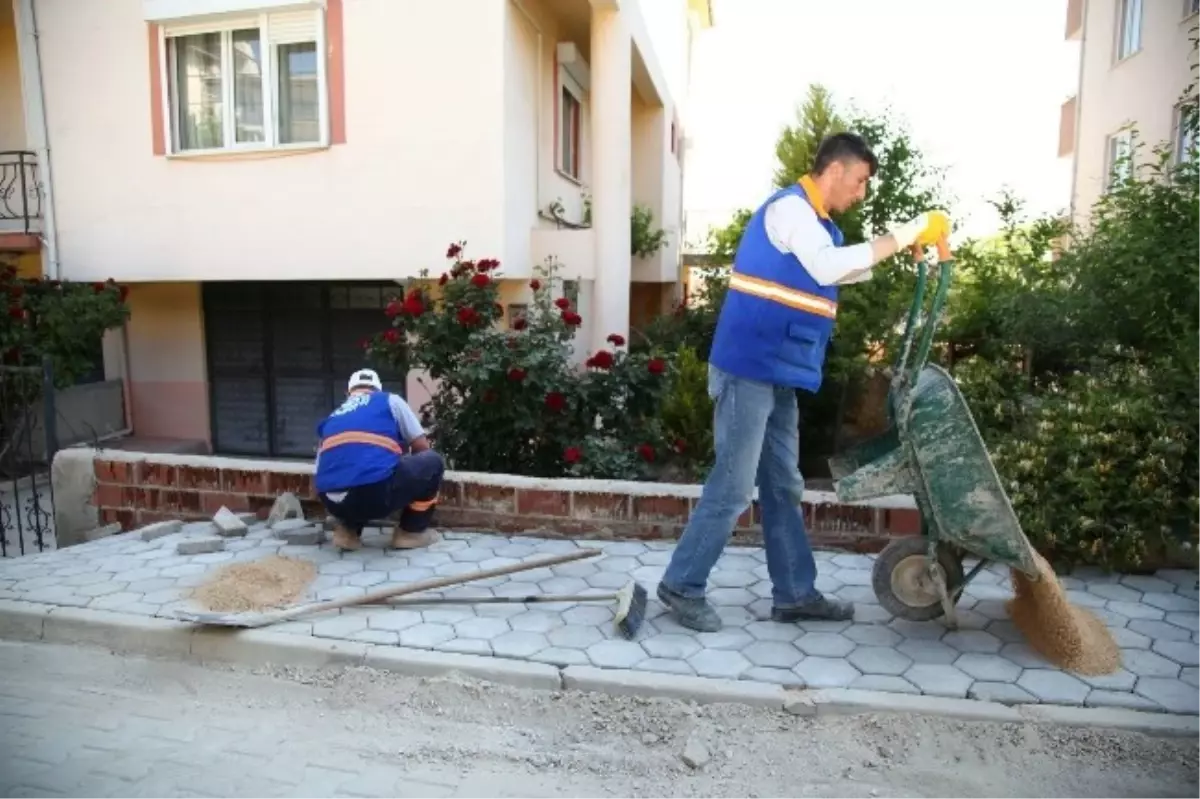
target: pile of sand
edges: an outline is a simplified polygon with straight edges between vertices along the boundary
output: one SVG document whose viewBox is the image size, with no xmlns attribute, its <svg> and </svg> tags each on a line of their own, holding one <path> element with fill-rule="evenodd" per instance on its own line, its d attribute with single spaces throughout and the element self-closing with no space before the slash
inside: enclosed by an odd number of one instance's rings
<svg viewBox="0 0 1200 799">
<path fill-rule="evenodd" d="M 291 605 L 304 594 L 316 575 L 316 565 L 310 561 L 278 556 L 270 556 L 254 562 L 233 564 L 222 568 L 211 579 L 194 590 L 192 598 L 207 610 L 221 612 L 235 612 L 258 611 Z"/>
<path fill-rule="evenodd" d="M 1010 618 L 1027 639 L 1031 647 L 1051 662 L 1066 670 L 1089 676 L 1115 673 L 1121 665 L 1120 650 L 1104 622 L 1092 613 L 1069 603 L 1052 567 L 1036 551 L 1034 555 L 1040 578 L 1035 580 L 1016 569 L 1011 570 L 1015 597 L 1006 604 Z"/>
</svg>

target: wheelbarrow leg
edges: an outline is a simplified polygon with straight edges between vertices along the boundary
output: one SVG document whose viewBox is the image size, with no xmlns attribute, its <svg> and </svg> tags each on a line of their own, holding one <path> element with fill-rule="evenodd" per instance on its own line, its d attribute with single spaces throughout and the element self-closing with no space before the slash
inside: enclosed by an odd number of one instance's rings
<svg viewBox="0 0 1200 799">
<path fill-rule="evenodd" d="M 930 539 L 927 560 L 930 578 L 937 590 L 944 615 L 944 623 L 952 630 L 957 629 L 957 622 L 955 606 L 955 598 L 950 596 L 944 572 L 938 560 L 937 543 L 935 539 Z"/>
</svg>

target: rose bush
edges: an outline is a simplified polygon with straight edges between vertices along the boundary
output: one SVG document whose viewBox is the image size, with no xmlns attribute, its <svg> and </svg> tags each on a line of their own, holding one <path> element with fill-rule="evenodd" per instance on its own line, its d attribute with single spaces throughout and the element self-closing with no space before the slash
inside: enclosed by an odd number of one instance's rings
<svg viewBox="0 0 1200 799">
<path fill-rule="evenodd" d="M 371 357 L 428 372 L 432 398 L 419 412 L 436 446 L 454 469 L 542 476 L 580 476 L 628 479 L 652 478 L 671 463 L 674 453 L 664 436 L 658 416 L 670 377 L 670 358 L 652 351 L 630 354 L 620 333 L 608 336 L 609 347 L 590 354 L 582 367 L 573 362 L 571 341 L 583 318 L 567 297 L 555 297 L 557 265 L 551 260 L 530 283 L 534 298 L 527 314 L 502 328 L 499 262 L 493 259 L 468 260 L 460 243 L 448 249 L 449 269 L 434 280 L 428 274 L 407 283 L 386 309 L 390 325 L 365 343 Z"/>
</svg>

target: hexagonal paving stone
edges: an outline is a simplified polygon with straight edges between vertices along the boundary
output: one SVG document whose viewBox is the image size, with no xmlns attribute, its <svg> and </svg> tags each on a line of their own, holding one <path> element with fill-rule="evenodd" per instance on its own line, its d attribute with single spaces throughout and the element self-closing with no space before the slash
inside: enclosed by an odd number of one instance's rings
<svg viewBox="0 0 1200 799">
<path fill-rule="evenodd" d="M 596 626 L 610 623 L 613 619 L 613 611 L 608 607 L 601 605 L 580 605 L 562 612 L 561 617 L 567 625 L 591 625 Z"/>
<path fill-rule="evenodd" d="M 904 640 L 899 634 L 880 624 L 857 624 L 852 626 L 842 634 L 855 643 L 869 645 L 869 647 L 894 647 Z"/>
<path fill-rule="evenodd" d="M 1151 651 L 1136 649 L 1122 651 L 1122 661 L 1125 668 L 1140 677 L 1151 677 L 1176 678 L 1180 672 L 1180 665 L 1171 660 Z"/>
<path fill-rule="evenodd" d="M 661 580 L 666 567 L 656 566 L 641 566 L 632 572 L 633 579 L 646 585 L 657 585 Z"/>
<path fill-rule="evenodd" d="M 804 656 L 793 644 L 787 642 L 773 641 L 759 641 L 743 649 L 742 653 L 754 666 L 790 669 L 797 665 Z"/>
<path fill-rule="evenodd" d="M 968 693 L 969 698 L 984 701 L 992 701 L 1004 704 L 1015 704 L 1036 703 L 1036 698 L 1028 692 L 1010 682 L 997 682 L 977 681 L 970 686 Z"/>
<path fill-rule="evenodd" d="M 847 658 L 852 665 L 865 675 L 882 675 L 897 676 L 905 672 L 913 663 L 911 659 L 894 648 L 878 646 L 860 646 L 851 653 Z"/>
<path fill-rule="evenodd" d="M 840 569 L 832 575 L 842 583 L 846 585 L 870 586 L 872 582 L 872 576 L 871 571 L 864 569 Z"/>
<path fill-rule="evenodd" d="M 1090 593 L 1103 598 L 1109 600 L 1137 603 L 1142 601 L 1142 593 L 1129 587 L 1118 584 L 1105 584 L 1093 586 L 1089 589 Z"/>
<path fill-rule="evenodd" d="M 1004 645 L 999 654 L 1022 668 L 1047 668 L 1051 666 L 1047 660 L 1025 643 L 1012 643 Z"/>
<path fill-rule="evenodd" d="M 339 560 L 320 564 L 318 568 L 318 572 L 323 575 L 346 575 L 363 571 L 365 565 L 361 562 L 346 560 Z"/>
<path fill-rule="evenodd" d="M 976 680 L 991 682 L 1013 682 L 1020 676 L 1022 669 L 1011 661 L 997 654 L 985 654 L 969 653 L 963 655 L 955 661 L 953 665 Z"/>
<path fill-rule="evenodd" d="M 701 645 L 692 635 L 676 634 L 667 633 L 646 638 L 641 642 L 643 647 L 652 657 L 668 659 L 685 660 L 701 650 Z"/>
<path fill-rule="evenodd" d="M 943 637 L 947 631 L 944 625 L 937 622 L 917 622 L 899 618 L 888 623 L 889 627 L 906 639 L 917 640 L 926 640 L 937 641 Z"/>
<path fill-rule="evenodd" d="M 807 633 L 797 639 L 795 643 L 798 648 L 807 655 L 822 657 L 844 657 L 855 649 L 856 644 L 841 634 L 831 633 Z"/>
<path fill-rule="evenodd" d="M 814 583 L 814 587 L 818 590 L 824 593 L 833 593 L 845 585 L 833 575 L 819 574 Z"/>
<path fill-rule="evenodd" d="M 709 578 L 709 582 L 714 586 L 721 588 L 745 588 L 758 582 L 758 578 L 750 572 L 746 571 L 714 571 Z"/>
<path fill-rule="evenodd" d="M 1157 641 L 1175 641 L 1186 642 L 1192 639 L 1189 631 L 1167 621 L 1137 619 L 1130 622 L 1128 629 L 1141 634 Z"/>
<path fill-rule="evenodd" d="M 858 690 L 880 691 L 889 693 L 920 694 L 920 690 L 914 685 L 901 677 L 875 674 L 865 674 L 852 682 L 848 687 Z"/>
<path fill-rule="evenodd" d="M 1060 671 L 1047 669 L 1027 669 L 1017 681 L 1017 685 L 1033 694 L 1039 701 L 1053 704 L 1074 705 L 1082 705 L 1090 690 L 1088 685 L 1072 675 Z"/>
<path fill-rule="evenodd" d="M 695 675 L 694 669 L 686 662 L 681 660 L 658 658 L 649 658 L 638 663 L 636 668 L 640 671 L 647 671 L 661 673 L 677 674 L 691 676 Z"/>
<path fill-rule="evenodd" d="M 1137 602 L 1110 601 L 1107 606 L 1109 610 L 1132 619 L 1139 619 L 1162 620 L 1165 612 L 1149 605 Z"/>
<path fill-rule="evenodd" d="M 1170 624 L 1190 631 L 1193 633 L 1200 631 L 1200 616 L 1195 612 L 1168 612 L 1165 617 L 1165 621 Z"/>
<path fill-rule="evenodd" d="M 1005 619 L 991 622 L 985 630 L 1005 643 L 1019 643 L 1025 640 L 1024 636 L 1011 620 Z"/>
<path fill-rule="evenodd" d="M 1135 631 L 1131 629 L 1121 628 L 1110 630 L 1114 639 L 1118 646 L 1124 649 L 1128 648 L 1133 649 L 1148 649 L 1151 643 L 1151 638 Z"/>
<path fill-rule="evenodd" d="M 921 689 L 922 693 L 934 696 L 964 698 L 973 680 L 962 671 L 951 665 L 914 663 L 902 676 Z"/>
<path fill-rule="evenodd" d="M 845 660 L 841 658 L 817 657 L 807 657 L 798 664 L 793 670 L 808 688 L 834 688 L 847 687 L 860 677 L 861 673 Z"/>
<path fill-rule="evenodd" d="M 1158 640 L 1154 642 L 1151 648 L 1153 652 L 1166 657 L 1182 666 L 1200 666 L 1200 651 L 1195 643 L 1191 642 Z"/>
<path fill-rule="evenodd" d="M 604 668 L 632 668 L 649 656 L 638 642 L 619 640 L 604 640 L 589 646 L 585 651 L 593 665 Z"/>
<path fill-rule="evenodd" d="M 834 591 L 834 595 L 843 600 L 858 604 L 864 604 L 874 602 L 876 599 L 873 589 L 867 586 L 855 585 L 845 585 Z"/>
<path fill-rule="evenodd" d="M 1004 602 L 1014 595 L 1009 585 L 1001 585 L 983 582 L 977 582 L 973 580 L 965 589 L 965 594 L 981 601 Z"/>
<path fill-rule="evenodd" d="M 555 628 L 563 626 L 564 622 L 561 614 L 549 612 L 544 610 L 529 610 L 509 618 L 509 623 L 513 630 L 538 633 L 543 633 Z"/>
<path fill-rule="evenodd" d="M 620 541 L 616 542 L 607 542 L 601 545 L 601 549 L 609 556 L 618 556 L 635 558 L 647 550 L 646 546 L 639 542 Z"/>
<path fill-rule="evenodd" d="M 440 624 L 422 623 L 400 631 L 400 645 L 427 649 L 432 648 L 455 637 L 454 629 L 450 625 Z"/>
<path fill-rule="evenodd" d="M 743 629 L 739 627 L 726 627 L 719 631 L 708 633 L 695 633 L 679 626 L 675 631 L 693 635 L 705 649 L 740 650 L 755 640 Z M 665 632 L 666 628 L 660 625 L 655 625 Z"/>
<path fill-rule="evenodd" d="M 637 556 L 638 561 L 644 566 L 655 566 L 664 567 L 669 564 L 673 553 L 669 551 L 649 551 Z"/>
<path fill-rule="evenodd" d="M 415 582 L 431 578 L 434 574 L 431 568 L 407 567 L 403 568 L 392 569 L 388 573 L 388 580 L 399 583 Z"/>
<path fill-rule="evenodd" d="M 797 624 L 804 633 L 817 633 L 838 634 L 842 633 L 852 625 L 852 621 L 836 621 L 821 620 L 817 621 L 802 621 Z"/>
<path fill-rule="evenodd" d="M 603 633 L 596 626 L 583 626 L 577 625 L 552 629 L 546 634 L 551 646 L 558 648 L 583 650 L 606 639 Z"/>
<path fill-rule="evenodd" d="M 989 620 L 989 626 L 991 622 L 1008 619 L 1008 615 L 1005 600 L 986 599 L 978 602 L 971 610 Z"/>
<path fill-rule="evenodd" d="M 452 626 L 458 623 L 475 617 L 474 609 L 470 606 L 452 605 L 445 606 L 423 606 L 421 611 L 423 620 L 428 623 L 444 624 Z"/>
<path fill-rule="evenodd" d="M 857 554 L 843 554 L 835 554 L 832 559 L 832 563 L 836 566 L 843 569 L 862 570 L 871 570 L 874 565 L 874 560 L 868 556 Z"/>
<path fill-rule="evenodd" d="M 1176 713 L 1196 714 L 1200 712 L 1200 696 L 1194 687 L 1176 679 L 1170 679 L 1150 677 L 1139 679 L 1136 688 L 1136 693 L 1153 701 L 1169 711 Z"/>
<path fill-rule="evenodd" d="M 897 645 L 897 650 L 910 658 L 916 663 L 949 665 L 962 655 L 958 651 L 937 641 L 919 640 L 906 640 Z"/>
<path fill-rule="evenodd" d="M 1172 593 L 1177 588 L 1174 583 L 1149 575 L 1125 575 L 1120 578 L 1120 583 L 1143 593 Z"/>
<path fill-rule="evenodd" d="M 544 593 L 549 594 L 568 595 L 582 593 L 589 589 L 585 579 L 573 577 L 553 577 L 549 579 L 541 580 L 538 583 Z"/>
<path fill-rule="evenodd" d="M 421 624 L 423 620 L 420 611 L 400 610 L 387 611 L 370 613 L 367 617 L 367 624 L 369 628 L 386 630 L 399 631 Z"/>
<path fill-rule="evenodd" d="M 1090 692 L 1085 700 L 1085 706 L 1091 707 L 1117 708 L 1153 712 L 1160 712 L 1164 709 L 1155 702 L 1131 692 L 1095 689 Z"/>
<path fill-rule="evenodd" d="M 893 615 L 877 604 L 856 604 L 855 609 L 855 621 L 862 625 L 885 625 L 893 619 Z"/>
<path fill-rule="evenodd" d="M 741 653 L 723 650 L 703 650 L 688 658 L 687 662 L 699 676 L 734 679 L 753 666 Z"/>
<path fill-rule="evenodd" d="M 756 601 L 757 597 L 744 588 L 718 588 L 708 591 L 707 596 L 708 600 L 715 606 L 723 606 L 744 607 Z"/>
<path fill-rule="evenodd" d="M 492 560 L 498 558 L 492 550 L 488 549 L 467 547 L 469 548 L 460 549 L 449 553 L 452 561 L 464 563 L 481 564 L 486 561 Z M 485 568 L 480 565 L 475 568 Z M 505 559 L 506 562 L 511 559 Z"/>
<path fill-rule="evenodd" d="M 387 580 L 387 573 L 376 571 L 366 571 L 361 573 L 351 574 L 345 577 L 345 584 L 353 586 L 364 587 L 379 585 Z"/>
<path fill-rule="evenodd" d="M 549 647 L 549 641 L 542 633 L 523 631 L 513 631 L 496 636 L 491 642 L 494 653 L 499 656 L 524 658 Z"/>
<path fill-rule="evenodd" d="M 1124 669 L 1118 669 L 1115 673 L 1104 675 L 1083 675 L 1079 674 L 1073 675 L 1095 689 L 1123 691 L 1129 691 L 1133 689 L 1137 679 L 1136 675 Z"/>
<path fill-rule="evenodd" d="M 762 562 L 754 557 L 744 554 L 725 554 L 718 561 L 715 568 L 716 571 L 729 571 L 754 572 Z"/>
<path fill-rule="evenodd" d="M 588 561 L 575 561 L 551 567 L 551 571 L 557 576 L 565 577 L 586 578 L 592 575 L 599 573 L 599 568 L 595 563 Z M 517 559 L 508 559 L 514 563 L 519 562 Z"/>
<path fill-rule="evenodd" d="M 345 638 L 354 633 L 367 629 L 369 617 L 365 615 L 356 614 L 352 615 L 341 615 L 313 622 L 312 634 L 317 637 L 334 638 Z"/>
<path fill-rule="evenodd" d="M 642 565 L 635 557 L 606 556 L 594 562 L 600 571 L 613 572 L 628 576 L 633 571 Z"/>
<path fill-rule="evenodd" d="M 584 578 L 586 582 L 592 589 L 598 589 L 617 590 L 623 587 L 630 582 L 628 575 L 615 572 L 599 572 Z"/>
<path fill-rule="evenodd" d="M 458 638 L 483 640 L 488 641 L 511 630 L 505 619 L 472 617 L 454 624 L 454 632 Z"/>
<path fill-rule="evenodd" d="M 1065 592 L 1069 601 L 1074 604 L 1085 607 L 1098 608 L 1103 608 L 1108 601 L 1087 591 L 1069 589 Z"/>
<path fill-rule="evenodd" d="M 758 620 L 750 622 L 745 626 L 745 630 L 757 640 L 768 641 L 778 641 L 789 642 L 793 641 L 802 634 L 802 630 L 794 624 L 786 624 L 769 621 Z"/>
<path fill-rule="evenodd" d="M 1181 670 L 1179 679 L 1191 686 L 1196 687 L 1200 686 L 1200 669 L 1193 667 L 1188 667 Z"/>
<path fill-rule="evenodd" d="M 942 638 L 943 643 L 964 653 L 974 653 L 993 654 L 999 652 L 1003 645 L 1001 641 L 993 635 L 983 630 L 957 630 L 948 633 Z"/>
</svg>

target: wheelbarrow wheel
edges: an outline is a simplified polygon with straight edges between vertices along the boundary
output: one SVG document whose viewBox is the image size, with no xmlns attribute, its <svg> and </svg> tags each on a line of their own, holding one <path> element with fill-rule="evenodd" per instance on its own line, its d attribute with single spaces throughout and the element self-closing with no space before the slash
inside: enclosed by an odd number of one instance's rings
<svg viewBox="0 0 1200 799">
<path fill-rule="evenodd" d="M 923 536 L 894 540 L 876 558 L 872 576 L 873 589 L 882 606 L 894 616 L 913 621 L 929 621 L 940 617 L 945 613 L 938 589 L 928 570 L 928 542 Z M 949 595 L 953 598 L 965 580 L 961 560 L 945 546 L 937 549 L 937 564 L 941 570 Z"/>
</svg>

